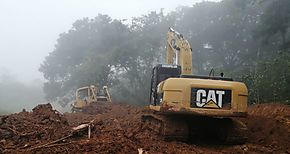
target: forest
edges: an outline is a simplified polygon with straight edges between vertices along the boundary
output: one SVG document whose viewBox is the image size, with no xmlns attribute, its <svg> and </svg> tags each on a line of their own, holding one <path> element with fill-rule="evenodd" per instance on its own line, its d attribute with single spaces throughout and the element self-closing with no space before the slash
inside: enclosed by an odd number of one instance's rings
<svg viewBox="0 0 290 154">
<path fill-rule="evenodd" d="M 44 90 L 46 99 L 51 101 L 69 99 L 73 99 L 75 89 L 92 84 L 102 86 L 107 84 L 114 100 L 120 102 L 124 101 L 140 105 L 148 104 L 151 71 L 156 64 L 165 62 L 166 44 L 166 33 L 170 27 L 181 33 L 191 44 L 192 50 L 193 66 L 197 75 L 208 75 L 213 68 L 217 76 L 222 71 L 226 76 L 245 83 L 249 90 L 249 103 L 271 103 L 276 102 L 290 104 L 290 0 L 258 0 L 254 1 L 248 0 L 223 0 L 219 2 L 201 2 L 188 6 L 179 7 L 174 11 L 165 14 L 163 9 L 130 19 L 118 20 L 104 14 L 99 14 L 94 18 L 85 18 L 75 21 L 69 30 L 60 34 L 53 50 L 45 59 L 38 70 L 43 73 L 45 79 Z"/>
</svg>

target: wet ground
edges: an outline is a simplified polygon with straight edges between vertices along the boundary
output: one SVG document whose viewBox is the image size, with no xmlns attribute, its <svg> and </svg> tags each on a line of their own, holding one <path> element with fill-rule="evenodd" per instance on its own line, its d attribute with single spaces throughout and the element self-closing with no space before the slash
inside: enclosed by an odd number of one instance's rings
<svg viewBox="0 0 290 154">
<path fill-rule="evenodd" d="M 179 142 L 175 141 L 169 142 L 164 141 L 158 136 L 147 130 L 142 128 L 141 120 L 142 108 L 137 107 L 121 103 L 113 103 L 105 106 L 101 106 L 96 112 L 89 112 L 92 114 L 76 113 L 69 113 L 61 114 L 52 108 L 50 104 L 41 104 L 34 108 L 32 112 L 23 111 L 18 113 L 0 117 L 0 153 L 138 153 L 138 149 L 144 153 L 225 153 L 290 153 L 290 107 L 285 105 L 271 104 L 254 105 L 249 107 L 249 117 L 241 119 L 249 128 L 249 138 L 247 143 L 242 145 L 233 145 L 211 144 L 205 142 L 199 143 Z M 82 124 L 90 124 L 91 130 L 91 135 L 89 140 L 88 135 L 87 128 L 77 133 L 72 132 L 72 128 Z"/>
</svg>

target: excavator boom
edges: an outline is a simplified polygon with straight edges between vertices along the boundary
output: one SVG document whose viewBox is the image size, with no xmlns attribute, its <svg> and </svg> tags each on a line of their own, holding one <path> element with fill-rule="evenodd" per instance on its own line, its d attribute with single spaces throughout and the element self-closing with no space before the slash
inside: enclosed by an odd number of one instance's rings
<svg viewBox="0 0 290 154">
<path fill-rule="evenodd" d="M 167 33 L 167 43 L 166 62 L 168 64 L 173 64 L 181 66 L 181 74 L 193 74 L 192 63 L 192 50 L 188 41 L 182 35 L 171 28 L 169 28 L 169 30 Z"/>
</svg>

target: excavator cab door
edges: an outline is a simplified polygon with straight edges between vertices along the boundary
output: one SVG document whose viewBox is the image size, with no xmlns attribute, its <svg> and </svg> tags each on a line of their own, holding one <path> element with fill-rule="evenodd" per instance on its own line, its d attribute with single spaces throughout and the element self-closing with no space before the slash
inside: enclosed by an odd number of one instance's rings
<svg viewBox="0 0 290 154">
<path fill-rule="evenodd" d="M 158 97 L 157 88 L 159 83 L 169 78 L 176 77 L 180 77 L 181 73 L 181 68 L 179 65 L 163 64 L 159 64 L 155 66 L 152 71 L 151 81 L 150 96 L 150 104 L 153 105 L 158 105 L 160 101 L 160 97 Z"/>
</svg>

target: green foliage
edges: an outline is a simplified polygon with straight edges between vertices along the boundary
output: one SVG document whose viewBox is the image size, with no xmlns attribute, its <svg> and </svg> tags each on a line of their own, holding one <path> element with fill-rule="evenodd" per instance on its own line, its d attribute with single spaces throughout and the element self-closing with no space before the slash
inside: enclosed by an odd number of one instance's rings
<svg viewBox="0 0 290 154">
<path fill-rule="evenodd" d="M 256 67 L 256 69 L 252 70 L 248 75 L 244 76 L 244 80 L 250 88 L 249 90 L 250 97 L 252 101 L 251 102 L 261 103 L 262 102 L 284 102 L 289 103 L 290 99 L 289 93 L 290 91 L 290 71 L 289 73 L 290 67 L 290 54 L 288 53 L 284 53 L 272 59 L 263 61 L 260 61 Z"/>
<path fill-rule="evenodd" d="M 44 90 L 46 94 L 46 99 L 54 99 L 65 95 L 73 89 L 92 84 L 96 84 L 100 86 L 107 85 L 115 89 L 117 97 L 113 97 L 119 100 L 126 94 L 131 100 L 136 102 L 145 103 L 145 97 L 144 92 L 148 91 L 151 71 L 154 61 L 157 61 L 160 48 L 160 41 L 155 41 L 162 39 L 166 33 L 167 24 L 163 24 L 163 13 L 152 12 L 146 16 L 134 19 L 131 25 L 126 25 L 120 21 L 112 19 L 105 15 L 99 15 L 95 18 L 90 20 L 86 18 L 75 22 L 71 30 L 66 33 L 61 34 L 54 51 L 46 58 L 40 69 L 47 81 L 44 86 Z M 165 31 L 160 34 L 159 31 Z"/>
<path fill-rule="evenodd" d="M 256 56 L 256 52 L 259 46 L 256 40 L 253 40 L 252 36 L 252 32 L 256 25 L 255 21 L 257 21 L 257 12 L 260 9 L 255 6 L 242 8 L 238 7 L 236 1 L 232 0 L 227 0 L 219 3 L 213 2 L 203 2 L 191 7 L 185 7 L 181 9 L 179 14 L 182 18 L 177 22 L 178 28 L 190 41 L 193 51 L 193 63 L 199 74 L 208 74 L 211 68 L 222 68 L 227 71 L 231 71 L 236 70 L 236 72 L 242 71 L 248 67 L 252 66 Z"/>
<path fill-rule="evenodd" d="M 193 66 L 197 70 L 196 74 L 208 74 L 212 68 L 220 72 L 225 72 L 227 76 L 245 82 L 249 88 L 251 102 L 280 101 L 289 101 L 289 70 L 289 56 L 288 52 L 289 38 L 289 0 L 254 1 L 244 0 L 224 0 L 220 2 L 201 2 L 189 7 L 180 7 L 166 15 L 161 12 L 151 12 L 140 17 L 133 18 L 130 23 L 112 19 L 108 16 L 100 14 L 93 19 L 84 18 L 75 22 L 70 30 L 60 35 L 54 50 L 47 57 L 39 69 L 47 80 L 44 86 L 44 90 L 47 99 L 52 100 L 66 95 L 78 87 L 96 84 L 101 86 L 108 85 L 115 100 L 141 104 L 145 104 L 148 100 L 151 70 L 155 64 L 164 62 L 166 35 L 168 27 L 172 27 L 183 34 L 189 41 L 192 47 L 193 55 Z"/>
<path fill-rule="evenodd" d="M 264 1 L 265 5 L 266 5 L 261 17 L 259 26 L 256 32 L 257 37 L 261 38 L 264 44 L 269 44 L 274 42 L 278 44 L 281 49 L 285 50 L 289 48 L 290 48 L 290 33 L 289 29 L 290 25 L 290 1 L 288 0 L 273 0 L 269 1 Z"/>
<path fill-rule="evenodd" d="M 110 85 L 109 73 L 111 73 L 110 56 L 112 55 L 112 51 L 116 50 L 115 48 L 121 45 L 128 38 L 129 32 L 126 26 L 119 21 L 113 20 L 109 17 L 105 15 L 98 15 L 96 18 L 92 19 L 85 18 L 74 23 L 72 29 L 67 32 L 60 35 L 54 50 L 45 60 L 39 69 L 47 80 L 47 82 L 44 86 L 47 99 L 54 99 L 58 96 L 63 96 L 71 89 L 90 84 Z"/>
</svg>

